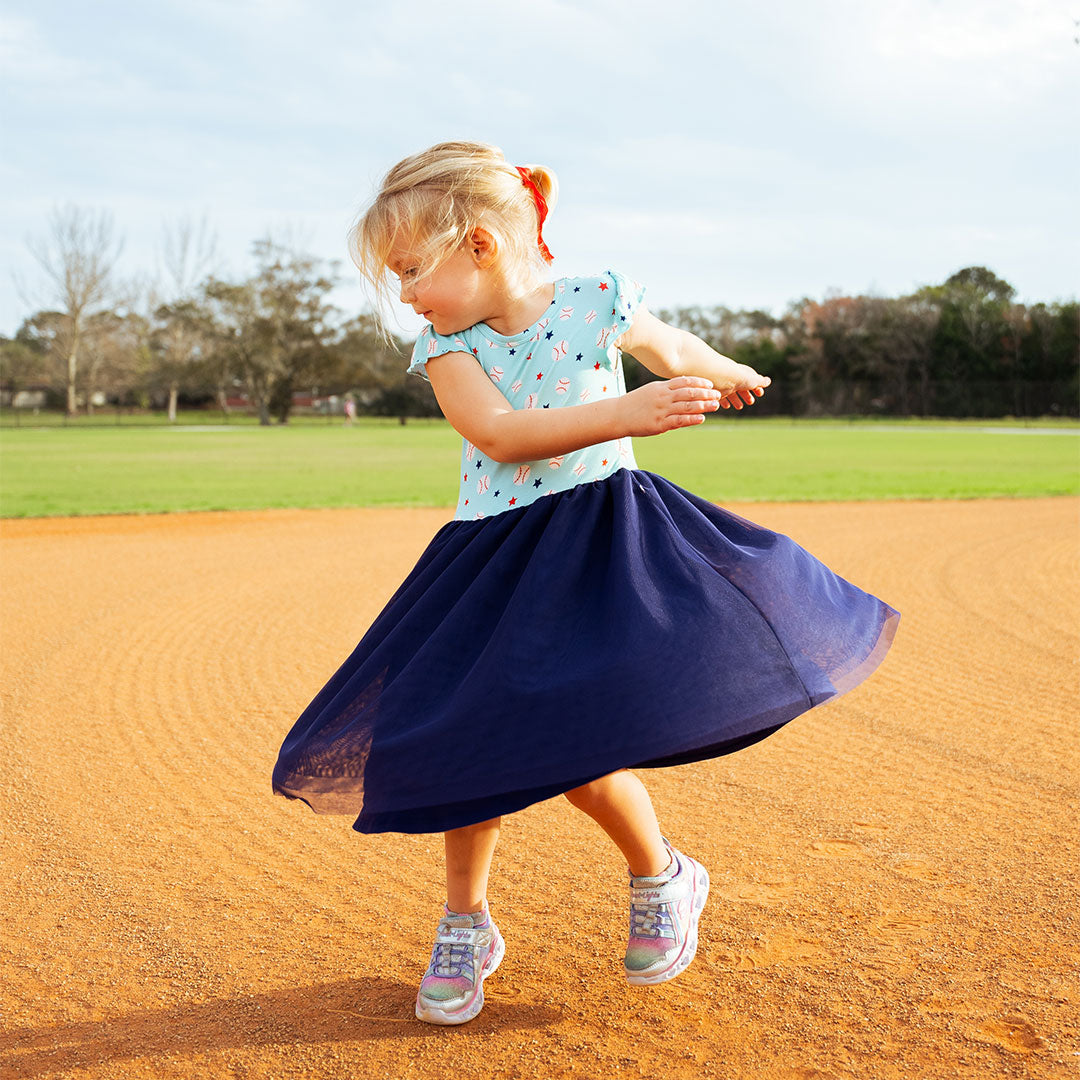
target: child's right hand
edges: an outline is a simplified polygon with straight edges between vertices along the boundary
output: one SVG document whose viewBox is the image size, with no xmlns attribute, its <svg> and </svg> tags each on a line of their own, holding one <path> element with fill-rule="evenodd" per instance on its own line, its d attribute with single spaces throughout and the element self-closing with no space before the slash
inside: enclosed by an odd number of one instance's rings
<svg viewBox="0 0 1080 1080">
<path fill-rule="evenodd" d="M 618 399 L 622 434 L 641 437 L 655 435 L 678 428 L 702 423 L 706 412 L 714 412 L 723 404 L 722 395 L 709 380 L 693 376 L 680 376 L 664 381 L 648 383 Z"/>
</svg>

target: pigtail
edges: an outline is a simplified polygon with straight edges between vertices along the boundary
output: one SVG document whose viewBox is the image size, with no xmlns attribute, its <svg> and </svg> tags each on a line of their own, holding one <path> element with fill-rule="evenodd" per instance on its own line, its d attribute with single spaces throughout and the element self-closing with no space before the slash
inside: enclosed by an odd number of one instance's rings
<svg viewBox="0 0 1080 1080">
<path fill-rule="evenodd" d="M 555 259 L 543 237 L 543 228 L 549 213 L 550 207 L 543 191 L 534 178 L 534 174 L 551 190 L 554 183 L 554 174 L 540 166 L 516 166 L 516 170 L 524 187 L 529 193 L 533 203 L 537 221 L 536 241 L 538 253 L 547 265 Z M 557 186 L 555 192 L 557 198 Z"/>
<path fill-rule="evenodd" d="M 554 209 L 558 200 L 559 188 L 557 178 L 554 172 L 544 166 L 531 164 L 523 167 L 528 171 L 530 178 L 540 191 L 547 205 L 549 214 Z"/>
</svg>

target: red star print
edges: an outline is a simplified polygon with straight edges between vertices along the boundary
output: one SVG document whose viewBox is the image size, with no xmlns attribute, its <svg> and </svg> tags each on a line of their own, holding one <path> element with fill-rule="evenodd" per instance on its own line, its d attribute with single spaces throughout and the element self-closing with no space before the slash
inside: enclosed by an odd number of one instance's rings
<svg viewBox="0 0 1080 1080">
<path fill-rule="evenodd" d="M 599 286 L 600 290 L 605 292 L 608 288 L 608 284 L 605 282 L 601 282 Z"/>
<path fill-rule="evenodd" d="M 463 475 L 463 480 L 467 482 L 469 478 L 467 473 Z"/>
<path fill-rule="evenodd" d="M 543 374 L 544 373 L 540 372 L 535 376 L 538 381 L 542 380 Z"/>
<path fill-rule="evenodd" d="M 606 393 L 607 389 L 606 385 L 602 387 L 602 392 L 605 393 Z"/>
<path fill-rule="evenodd" d="M 606 466 L 608 463 L 608 459 L 603 459 L 602 464 L 602 466 Z"/>
<path fill-rule="evenodd" d="M 469 502 L 469 501 L 467 498 L 464 503 L 465 506 L 467 506 Z"/>
<path fill-rule="evenodd" d="M 599 370 L 601 366 L 599 362 L 598 362 L 594 364 L 594 370 Z"/>
<path fill-rule="evenodd" d="M 474 348 L 471 350 L 475 357 L 476 356 L 478 355 L 478 348 Z"/>
<path fill-rule="evenodd" d="M 511 497 L 509 500 L 509 505 L 512 506 L 516 504 L 516 497 Z"/>
</svg>

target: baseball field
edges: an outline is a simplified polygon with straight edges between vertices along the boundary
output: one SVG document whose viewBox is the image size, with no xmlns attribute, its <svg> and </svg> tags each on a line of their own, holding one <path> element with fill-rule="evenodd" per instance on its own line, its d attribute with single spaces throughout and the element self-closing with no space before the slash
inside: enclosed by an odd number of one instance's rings
<svg viewBox="0 0 1080 1080">
<path fill-rule="evenodd" d="M 666 834 L 713 875 L 697 960 L 683 976 L 658 988 L 628 987 L 620 970 L 627 923 L 624 868 L 613 845 L 561 797 L 505 819 L 489 900 L 508 947 L 479 1018 L 459 1030 L 430 1027 L 413 1019 L 413 997 L 427 961 L 441 898 L 440 836 L 359 836 L 350 822 L 271 795 L 269 777 L 283 734 L 359 638 L 451 510 L 458 439 L 441 423 L 294 426 L 290 429 L 36 428 L 0 429 L 0 751 L 7 780 L 0 860 L 7 885 L 0 893 L 0 1077 L 152 1080 L 647 1077 L 791 1080 L 1074 1078 L 1080 1065 L 1080 929 L 1076 884 L 1080 853 L 1080 436 L 1075 425 L 790 423 L 730 418 L 636 446 L 639 463 L 794 539 L 903 614 L 894 649 L 870 681 L 743 752 L 716 761 L 644 773 Z"/>
</svg>

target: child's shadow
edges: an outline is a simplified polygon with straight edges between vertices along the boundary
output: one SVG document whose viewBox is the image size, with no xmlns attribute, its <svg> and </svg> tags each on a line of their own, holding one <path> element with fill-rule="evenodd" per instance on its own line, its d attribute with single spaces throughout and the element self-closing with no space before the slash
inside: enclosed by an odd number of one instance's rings
<svg viewBox="0 0 1080 1080">
<path fill-rule="evenodd" d="M 448 1030 L 417 1021 L 413 1014 L 416 986 L 379 978 L 343 981 L 139 1011 L 103 1020 L 7 1030 L 6 1049 L 0 1052 L 0 1071 L 23 1078 L 87 1068 L 107 1062 L 130 1060 L 163 1053 L 203 1053 L 281 1043 L 310 1044 L 438 1036 Z M 480 1032 L 537 1027 L 558 1019 L 560 1014 L 552 1008 L 515 1002 L 512 987 L 492 988 L 483 1012 L 462 1030 Z"/>
</svg>

